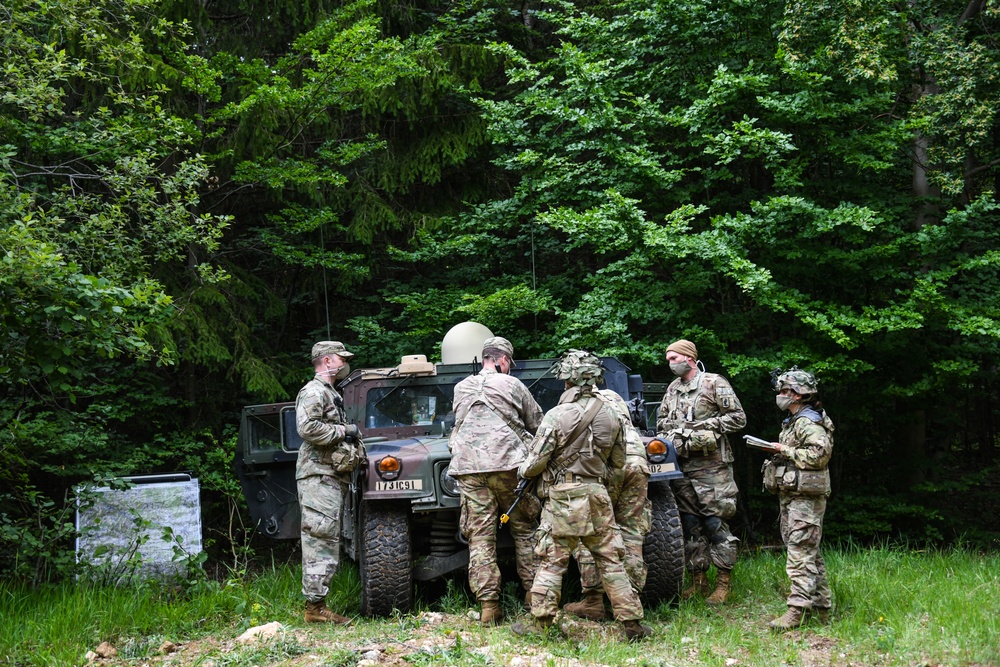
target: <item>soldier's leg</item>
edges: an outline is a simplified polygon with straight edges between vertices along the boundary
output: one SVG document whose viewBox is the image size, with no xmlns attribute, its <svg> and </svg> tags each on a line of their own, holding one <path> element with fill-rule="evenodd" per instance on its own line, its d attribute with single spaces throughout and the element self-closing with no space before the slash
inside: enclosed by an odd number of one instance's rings
<svg viewBox="0 0 1000 667">
<path fill-rule="evenodd" d="M 621 488 L 617 496 L 612 495 L 616 523 L 618 524 L 625 547 L 625 556 L 624 565 L 634 590 L 638 593 L 644 588 L 647 574 L 647 569 L 643 556 L 643 542 L 650 529 L 651 519 L 651 503 L 648 497 L 648 476 L 637 470 L 629 468 L 624 470 Z"/>
<path fill-rule="evenodd" d="M 341 513 L 343 502 L 343 486 L 335 477 L 317 475 L 298 480 L 297 484 L 301 515 L 302 581 L 302 591 L 308 603 L 322 602 L 328 596 L 330 583 L 339 566 Z"/>
<path fill-rule="evenodd" d="M 470 587 L 479 601 L 495 601 L 500 600 L 501 580 L 496 551 L 496 530 L 499 513 L 497 502 L 485 476 L 480 474 L 462 475 L 456 477 L 461 491 L 461 529 L 469 544 L 469 581 Z"/>
<path fill-rule="evenodd" d="M 786 572 L 791 582 L 791 591 L 787 600 L 788 607 L 807 608 L 811 606 L 819 575 L 818 559 L 821 534 L 822 511 L 825 510 L 826 498 L 789 498 L 787 505 L 787 518 L 784 517 L 783 534 L 786 538 L 787 551 Z M 782 498 L 783 506 L 787 499 Z"/>
<path fill-rule="evenodd" d="M 581 539 L 592 553 L 606 593 L 611 603 L 615 619 L 619 621 L 641 620 L 644 614 L 640 600 L 633 588 L 623 565 L 624 545 L 618 532 L 614 530 L 604 529 L 590 536 Z"/>
<path fill-rule="evenodd" d="M 710 561 L 707 553 L 707 541 L 702 531 L 700 517 L 700 505 L 698 497 L 690 478 L 685 477 L 671 482 L 681 520 L 684 537 L 685 563 L 688 571 L 694 574 L 707 571 L 710 565 Z"/>
<path fill-rule="evenodd" d="M 570 556 L 579 540 L 573 537 L 554 537 L 546 530 L 540 528 L 535 550 L 538 560 L 538 567 L 531 589 L 531 612 L 534 617 L 546 623 L 551 623 L 559 609 L 563 576 L 567 570 Z"/>
<path fill-rule="evenodd" d="M 601 586 L 601 579 L 593 556 L 581 541 L 572 552 L 572 557 L 576 560 L 581 577 L 581 583 L 582 593 L 586 595 L 593 592 L 599 592 L 603 593 Z"/>
<path fill-rule="evenodd" d="M 537 567 L 537 561 L 534 554 L 535 540 L 535 532 L 538 526 L 538 520 L 541 510 L 540 502 L 533 492 L 526 492 L 507 523 L 515 546 L 515 560 L 518 573 L 524 591 L 530 590 Z M 491 474 L 489 480 L 490 486 L 497 499 L 499 512 L 504 512 L 512 505 L 516 497 L 515 492 L 518 481 L 515 469 Z"/>
<path fill-rule="evenodd" d="M 822 531 L 823 518 L 824 518 L 827 498 L 814 498 L 814 515 L 818 518 L 819 532 L 815 554 L 816 579 L 812 599 L 812 605 L 814 609 L 823 610 L 829 610 L 833 605 L 832 592 L 829 585 L 826 568 L 821 549 Z"/>
</svg>

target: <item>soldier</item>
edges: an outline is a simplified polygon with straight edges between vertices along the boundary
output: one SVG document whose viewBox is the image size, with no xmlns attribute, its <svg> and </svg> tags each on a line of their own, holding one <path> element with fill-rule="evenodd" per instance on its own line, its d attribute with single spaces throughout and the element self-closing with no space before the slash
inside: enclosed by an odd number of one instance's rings
<svg viewBox="0 0 1000 667">
<path fill-rule="evenodd" d="M 624 421 L 613 402 L 594 391 L 602 378 L 603 370 L 597 357 L 583 350 L 569 350 L 560 361 L 556 375 L 566 383 L 558 405 L 547 413 L 532 443 L 528 457 L 518 468 L 518 476 L 528 479 L 541 475 L 544 484 L 539 494 L 547 497 L 542 514 L 535 551 L 541 560 L 531 590 L 531 610 L 537 628 L 551 628 L 559 608 L 562 580 L 574 548 L 581 542 L 593 556 L 616 619 L 623 623 L 626 636 L 631 642 L 651 635 L 651 629 L 638 623 L 643 617 L 643 609 L 623 567 L 624 547 L 620 532 L 615 524 L 612 504 L 605 485 L 609 470 L 620 470 L 625 462 Z"/>
<path fill-rule="evenodd" d="M 786 612 L 768 624 L 778 631 L 800 626 L 808 609 L 814 612 L 822 623 L 828 623 L 832 597 L 820 548 L 823 519 L 830 490 L 829 462 L 833 447 L 833 424 L 817 399 L 818 381 L 813 374 L 792 367 L 776 379 L 776 405 L 790 414 L 783 422 L 778 444 L 774 443 L 776 454 L 764 467 L 772 467 L 768 487 L 779 494 L 781 536 L 787 548 L 786 572 L 792 582 Z"/>
<path fill-rule="evenodd" d="M 610 470 L 607 487 L 613 506 L 615 520 L 621 532 L 625 548 L 624 566 L 634 592 L 639 596 L 645 585 L 647 570 L 643 557 L 643 546 L 644 540 L 651 527 L 651 503 L 648 497 L 648 482 L 650 471 L 645 449 L 640 434 L 631 423 L 628 408 L 625 402 L 616 392 L 605 389 L 598 392 L 601 396 L 610 400 L 624 419 L 626 443 L 626 460 L 622 470 Z M 583 598 L 580 602 L 567 604 L 564 608 L 569 613 L 594 620 L 605 619 L 604 592 L 593 556 L 581 542 L 574 554 L 580 570 Z"/>
<path fill-rule="evenodd" d="M 359 465 L 363 457 L 358 426 L 347 423 L 342 397 L 333 386 L 334 381 L 346 378 L 350 371 L 348 360 L 353 356 L 340 341 L 320 341 L 312 347 L 312 359 L 315 375 L 299 392 L 296 401 L 296 418 L 297 430 L 303 441 L 298 454 L 296 468 L 297 491 L 301 512 L 302 592 L 306 599 L 305 622 L 320 622 L 349 623 L 350 619 L 329 610 L 325 604 L 330 584 L 339 566 L 341 514 L 344 494 L 352 470 Z"/>
<path fill-rule="evenodd" d="M 671 482 L 677 501 L 685 537 L 685 561 L 693 579 L 692 585 L 681 593 L 686 600 L 697 593 L 707 595 L 706 604 L 724 604 L 730 590 L 731 574 L 737 555 L 736 538 L 730 533 L 727 520 L 735 515 L 738 491 L 732 471 L 733 453 L 726 434 L 744 428 L 746 417 L 739 400 L 728 381 L 720 375 L 706 372 L 700 363 L 696 346 L 688 340 L 679 340 L 667 346 L 666 359 L 676 379 L 670 384 L 658 410 L 657 431 L 673 441 L 684 477 Z M 718 571 L 715 589 L 709 594 L 707 571 L 713 563 Z"/>
<path fill-rule="evenodd" d="M 452 455 L 448 473 L 457 480 L 461 493 L 461 529 L 469 544 L 469 584 L 482 606 L 481 623 L 486 626 L 499 623 L 504 616 L 500 606 L 501 577 L 497 563 L 496 536 L 499 514 L 513 503 L 518 480 L 516 470 L 527 454 L 527 443 L 541 422 L 542 410 L 523 383 L 509 374 L 514 365 L 512 344 L 503 337 L 492 337 L 483 342 L 483 367 L 479 374 L 462 380 L 455 386 L 454 401 L 456 422 L 448 444 Z M 508 523 L 514 541 L 517 571 L 525 591 L 529 589 L 534 576 L 533 535 L 539 510 L 537 499 L 526 493 Z"/>
</svg>

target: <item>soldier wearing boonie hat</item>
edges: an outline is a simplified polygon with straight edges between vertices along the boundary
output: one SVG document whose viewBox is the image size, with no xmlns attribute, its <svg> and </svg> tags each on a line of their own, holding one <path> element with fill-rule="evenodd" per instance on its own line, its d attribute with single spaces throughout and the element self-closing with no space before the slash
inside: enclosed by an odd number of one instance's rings
<svg viewBox="0 0 1000 667">
<path fill-rule="evenodd" d="M 500 606 L 501 576 L 497 562 L 496 537 L 499 514 L 513 504 L 517 484 L 516 469 L 527 453 L 527 444 L 542 418 L 542 411 L 523 382 L 509 374 L 514 365 L 514 347 L 506 338 L 496 336 L 484 340 L 482 352 L 483 367 L 479 374 L 464 379 L 455 386 L 454 395 L 455 426 L 448 442 L 452 455 L 448 473 L 458 482 L 461 493 L 461 529 L 469 544 L 469 584 L 482 606 L 481 623 L 486 626 L 499 623 L 504 616 Z M 540 509 L 537 499 L 527 494 L 512 514 L 508 525 L 515 544 L 515 561 L 522 587 L 527 591 L 534 577 L 533 537 Z"/>
<path fill-rule="evenodd" d="M 738 492 L 732 469 L 733 456 L 727 433 L 740 430 L 746 425 L 746 415 L 729 381 L 721 375 L 705 372 L 704 366 L 698 359 L 698 349 L 692 341 L 680 338 L 666 348 L 665 357 L 676 379 L 669 385 L 657 413 L 657 432 L 673 442 L 678 453 L 678 463 L 685 477 L 671 481 L 680 514 L 685 538 L 685 561 L 694 583 L 681 593 L 684 600 L 696 594 L 704 595 L 708 604 L 722 604 L 728 597 L 732 570 L 737 558 L 736 538 L 729 530 L 727 520 L 735 515 Z M 713 563 L 718 571 L 714 591 L 709 588 L 707 572 Z"/>
<path fill-rule="evenodd" d="M 312 346 L 311 355 L 315 377 L 301 389 L 296 400 L 296 418 L 297 430 L 303 441 L 298 452 L 296 467 L 296 479 L 301 516 L 302 590 L 306 599 L 305 622 L 349 623 L 350 619 L 328 609 L 325 604 L 331 582 L 339 566 L 340 550 L 340 520 L 349 467 L 357 465 L 361 458 L 360 432 L 355 424 L 348 423 L 342 398 L 333 382 L 346 378 L 350 371 L 348 360 L 354 356 L 340 341 L 319 341 Z"/>
</svg>

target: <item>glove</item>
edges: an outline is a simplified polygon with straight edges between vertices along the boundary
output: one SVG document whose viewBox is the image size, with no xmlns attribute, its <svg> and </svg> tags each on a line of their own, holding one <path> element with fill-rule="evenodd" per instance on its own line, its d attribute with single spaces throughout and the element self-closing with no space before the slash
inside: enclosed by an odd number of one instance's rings
<svg viewBox="0 0 1000 667">
<path fill-rule="evenodd" d="M 344 426 L 345 439 L 357 439 L 361 437 L 360 431 L 357 425 L 351 423 Z"/>
</svg>

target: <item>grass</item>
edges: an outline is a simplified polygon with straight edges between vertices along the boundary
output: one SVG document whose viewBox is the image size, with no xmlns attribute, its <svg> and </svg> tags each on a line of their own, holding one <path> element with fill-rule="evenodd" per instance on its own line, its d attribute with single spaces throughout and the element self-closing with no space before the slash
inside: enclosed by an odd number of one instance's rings
<svg viewBox="0 0 1000 667">
<path fill-rule="evenodd" d="M 118 649 L 115 665 L 154 665 L 165 659 L 157 653 L 162 642 L 201 643 L 198 654 L 179 664 L 245 667 L 308 663 L 349 667 L 361 660 L 363 649 L 379 648 L 385 661 L 418 665 L 505 665 L 522 656 L 525 665 L 620 664 L 659 666 L 838 665 L 939 665 L 1000 666 L 1000 555 L 959 549 L 945 551 L 849 547 L 824 550 L 836 604 L 832 625 L 821 626 L 811 621 L 797 631 L 777 635 L 766 628 L 767 621 L 782 612 L 787 586 L 783 553 L 745 554 L 738 563 L 730 603 L 716 610 L 696 600 L 647 612 L 656 636 L 639 646 L 618 642 L 614 623 L 583 624 L 569 637 L 518 637 L 506 625 L 483 629 L 466 615 L 472 603 L 463 585 L 452 583 L 438 600 L 421 602 L 419 611 L 445 612 L 437 615 L 408 614 L 380 620 L 360 620 L 350 627 L 303 626 L 298 570 L 275 565 L 261 575 L 180 591 L 154 586 L 112 589 L 72 584 L 29 590 L 0 582 L 0 665 L 82 665 L 85 653 L 106 640 Z M 329 606 L 356 616 L 360 586 L 356 568 L 346 566 L 335 580 Z M 231 640 L 248 627 L 276 620 L 294 630 L 262 644 L 234 645 Z M 505 588 L 502 604 L 509 617 L 521 613 L 515 586 Z"/>
</svg>

